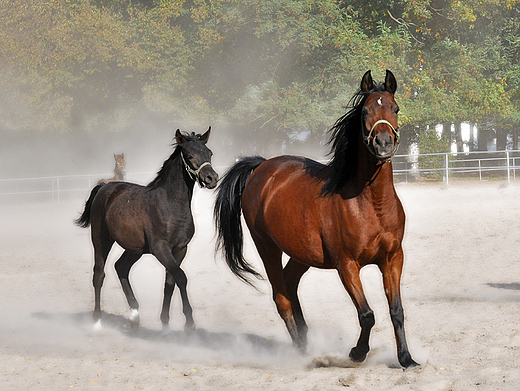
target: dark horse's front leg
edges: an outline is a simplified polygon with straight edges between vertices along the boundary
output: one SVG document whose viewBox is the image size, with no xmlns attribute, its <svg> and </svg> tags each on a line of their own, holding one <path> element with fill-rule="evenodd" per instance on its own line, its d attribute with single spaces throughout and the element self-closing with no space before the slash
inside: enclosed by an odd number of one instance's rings
<svg viewBox="0 0 520 391">
<path fill-rule="evenodd" d="M 165 266 L 166 270 L 163 305 L 160 318 L 163 325 L 163 333 L 168 333 L 169 331 L 170 309 L 171 301 L 175 286 L 178 285 L 181 293 L 181 297 L 183 305 L 183 312 L 186 318 L 185 330 L 189 332 L 195 329 L 195 324 L 193 318 L 193 312 L 187 294 L 187 278 L 184 272 L 180 267 L 180 265 L 186 254 L 187 247 L 185 247 L 174 254 L 167 249 L 167 255 L 163 255 L 165 250 L 158 250 L 157 255 L 154 253 L 158 260 Z"/>
<path fill-rule="evenodd" d="M 390 309 L 390 313 L 397 343 L 397 351 L 399 363 L 405 368 L 420 366 L 412 358 L 407 345 L 404 327 L 404 314 L 401 301 L 400 292 L 400 282 L 404 256 L 401 247 L 394 255 L 389 262 L 380 265 L 380 269 L 383 275 L 383 279 L 384 287 Z"/>
</svg>

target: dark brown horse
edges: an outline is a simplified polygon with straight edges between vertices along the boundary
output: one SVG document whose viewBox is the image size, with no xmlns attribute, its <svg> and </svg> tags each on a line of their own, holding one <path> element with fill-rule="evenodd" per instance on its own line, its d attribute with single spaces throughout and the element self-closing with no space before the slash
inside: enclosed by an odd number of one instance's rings
<svg viewBox="0 0 520 391">
<path fill-rule="evenodd" d="M 211 166 L 212 153 L 206 146 L 210 133 L 209 129 L 204 135 L 196 134 L 186 135 L 177 130 L 175 138 L 177 145 L 173 153 L 164 163 L 156 178 L 147 187 L 125 182 L 112 182 L 94 187 L 86 203 L 84 212 L 76 223 L 85 228 L 91 225 L 91 236 L 94 249 L 95 262 L 93 280 L 95 295 L 94 319 L 99 323 L 101 316 L 100 295 L 105 274 L 104 269 L 107 257 L 114 243 L 117 242 L 125 251 L 116 263 L 115 267 L 123 289 L 132 312 L 130 320 L 135 327 L 139 322 L 138 303 L 133 293 L 129 280 L 130 269 L 144 253 L 152 253 L 166 269 L 166 277 L 161 318 L 164 330 L 168 330 L 170 302 L 175 285 L 179 286 L 183 304 L 183 311 L 186 317 L 186 330 L 195 328 L 186 288 L 187 278 L 180 266 L 186 254 L 187 246 L 194 234 L 194 225 L 191 209 L 191 202 L 195 181 L 202 187 L 214 188 L 218 180 L 218 175 Z"/>
<path fill-rule="evenodd" d="M 350 358 L 357 362 L 364 361 L 369 350 L 369 335 L 375 321 L 373 312 L 367 303 L 360 278 L 360 268 L 375 263 L 381 271 L 397 342 L 398 361 L 404 368 L 418 365 L 410 355 L 405 338 L 404 317 L 400 294 L 400 281 L 403 264 L 402 244 L 405 221 L 405 214 L 394 188 L 391 159 L 399 145 L 398 118 L 398 106 L 394 98 L 397 85 L 393 74 L 387 70 L 384 84 L 374 83 L 369 70 L 363 77 L 360 90 L 351 100 L 352 108 L 331 128 L 332 160 L 326 165 L 301 157 L 281 156 L 266 160 L 260 157 L 244 158 L 229 169 L 219 186 L 215 207 L 215 216 L 219 244 L 223 249 L 228 266 L 240 278 L 249 281 L 245 273 L 260 276 L 242 256 L 243 236 L 240 219 L 242 212 L 264 266 L 273 290 L 274 301 L 295 345 L 304 351 L 307 343 L 307 327 L 297 295 L 298 282 L 309 267 L 336 269 L 358 312 L 361 332 L 357 345 L 350 352 Z M 291 257 L 286 266 L 282 269 L 282 251 Z"/>
<path fill-rule="evenodd" d="M 126 161 L 125 163 L 124 153 L 120 154 L 114 154 L 115 164 L 114 172 L 114 176 L 112 178 L 106 179 L 100 179 L 97 183 L 98 185 L 116 181 L 125 181 L 126 167 Z"/>
</svg>

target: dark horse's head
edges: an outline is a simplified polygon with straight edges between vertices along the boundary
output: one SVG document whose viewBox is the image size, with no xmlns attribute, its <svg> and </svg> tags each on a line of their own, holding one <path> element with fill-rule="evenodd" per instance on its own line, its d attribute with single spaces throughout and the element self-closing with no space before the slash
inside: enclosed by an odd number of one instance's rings
<svg viewBox="0 0 520 391">
<path fill-rule="evenodd" d="M 211 127 L 202 135 L 193 133 L 191 135 L 183 134 L 178 128 L 175 135 L 177 145 L 181 150 L 180 152 L 183 163 L 190 177 L 202 187 L 206 187 L 212 189 L 216 187 L 218 180 L 218 175 L 214 170 L 211 164 L 212 151 L 206 145 L 210 135 Z"/>
<path fill-rule="evenodd" d="M 384 162 L 390 160 L 397 150 L 399 144 L 398 115 L 399 108 L 394 98 L 394 94 L 397 88 L 397 83 L 395 78 L 391 71 L 387 70 L 386 75 L 385 82 L 379 85 L 374 83 L 370 71 L 366 72 L 361 81 L 361 92 L 367 96 L 361 111 L 363 139 L 367 147 L 374 156 L 379 160 Z"/>
</svg>

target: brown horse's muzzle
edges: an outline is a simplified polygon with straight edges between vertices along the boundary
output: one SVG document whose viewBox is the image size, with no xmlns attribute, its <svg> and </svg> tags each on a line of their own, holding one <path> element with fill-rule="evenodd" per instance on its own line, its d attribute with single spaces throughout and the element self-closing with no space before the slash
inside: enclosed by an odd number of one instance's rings
<svg viewBox="0 0 520 391">
<path fill-rule="evenodd" d="M 399 130 L 394 128 L 387 120 L 378 120 L 373 125 L 368 135 L 364 136 L 364 141 L 367 147 L 374 156 L 379 160 L 383 162 L 391 160 L 397 151 L 400 141 L 400 135 Z M 385 126 L 390 128 L 391 132 L 383 131 L 375 133 L 375 129 L 378 125 L 381 127 Z"/>
</svg>

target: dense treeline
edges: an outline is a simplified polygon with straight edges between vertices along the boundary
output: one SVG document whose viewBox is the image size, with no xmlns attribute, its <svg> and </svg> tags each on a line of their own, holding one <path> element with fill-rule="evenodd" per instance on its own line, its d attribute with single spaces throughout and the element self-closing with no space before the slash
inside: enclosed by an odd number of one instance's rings
<svg viewBox="0 0 520 391">
<path fill-rule="evenodd" d="M 298 136 L 306 136 L 310 146 L 325 139 L 323 134 L 341 114 L 364 72 L 371 68 L 376 79 L 381 79 L 387 67 L 398 77 L 401 127 L 408 141 L 420 139 L 426 129 L 440 123 L 445 124 L 444 138 L 451 138 L 451 124 L 455 125 L 455 138 L 460 142 L 460 124 L 466 122 L 477 125 L 482 132 L 492 130 L 497 136 L 499 148 L 518 148 L 518 129 L 520 122 L 520 4 L 515 0 L 350 0 L 64 0 L 0 0 L 0 131 L 83 132 L 124 131 L 151 121 L 201 127 L 211 124 L 226 128 L 237 146 L 245 139 L 249 147 L 264 153 L 278 152 Z M 437 148 L 448 145 L 440 140 Z"/>
</svg>

